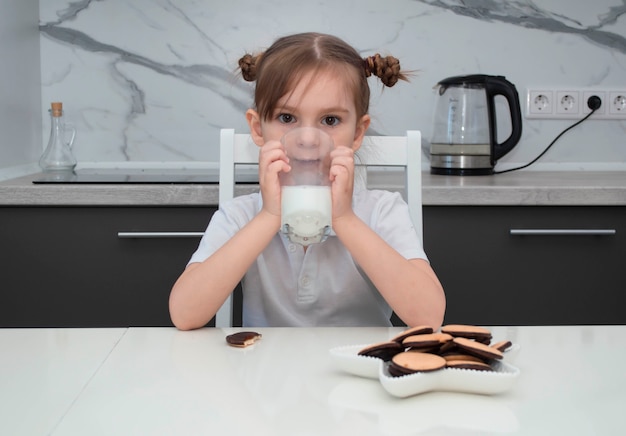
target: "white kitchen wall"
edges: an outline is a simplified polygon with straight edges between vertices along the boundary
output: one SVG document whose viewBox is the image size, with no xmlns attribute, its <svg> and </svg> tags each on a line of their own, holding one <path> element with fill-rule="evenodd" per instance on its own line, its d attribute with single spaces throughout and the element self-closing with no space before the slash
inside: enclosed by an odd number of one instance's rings
<svg viewBox="0 0 626 436">
<path fill-rule="evenodd" d="M 0 168 L 11 168 L 17 171 L 30 171 L 36 168 L 34 162 L 38 160 L 41 153 L 42 132 L 41 113 L 41 86 L 39 44 L 39 35 L 37 24 L 39 13 L 39 5 L 37 0 L 1 0 L 0 5 Z M 7 170 L 5 175 L 9 177 L 12 170 Z"/>
<path fill-rule="evenodd" d="M 64 102 L 67 117 L 79 129 L 74 150 L 81 165 L 100 164 L 160 162 L 217 162 L 219 129 L 225 126 L 247 131 L 243 113 L 251 105 L 251 87 L 235 74 L 238 59 L 247 51 L 260 51 L 281 35 L 304 31 L 316 31 L 336 34 L 356 47 L 365 56 L 378 52 L 397 56 L 405 69 L 418 71 L 409 84 L 403 83 L 384 91 L 374 79 L 371 112 L 373 119 L 372 134 L 401 134 L 408 129 L 420 129 L 426 141 L 430 138 L 435 96 L 432 88 L 440 79 L 454 75 L 477 73 L 504 75 L 516 85 L 523 102 L 527 87 L 581 87 L 626 88 L 626 2 L 618 0 L 579 1 L 561 0 L 476 0 L 472 2 L 448 0 L 335 0 L 299 1 L 287 0 L 173 1 L 169 0 L 40 1 L 40 20 L 43 117 L 45 142 L 49 101 Z M 567 134 L 531 169 L 626 169 L 626 121 L 589 120 Z M 524 120 L 522 142 L 498 163 L 498 170 L 533 160 L 571 121 Z"/>
</svg>

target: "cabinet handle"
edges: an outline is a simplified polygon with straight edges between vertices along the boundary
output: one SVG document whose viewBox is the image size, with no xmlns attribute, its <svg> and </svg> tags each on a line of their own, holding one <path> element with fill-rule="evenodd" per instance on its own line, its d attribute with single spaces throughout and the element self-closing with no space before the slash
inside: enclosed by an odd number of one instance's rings
<svg viewBox="0 0 626 436">
<path fill-rule="evenodd" d="M 118 232 L 118 238 L 125 239 L 136 239 L 157 238 L 155 239 L 164 238 L 191 238 L 202 237 L 204 233 L 202 232 Z"/>
<path fill-rule="evenodd" d="M 616 229 L 510 229 L 510 234 L 513 235 L 525 236 L 562 235 L 587 236 L 599 236 L 616 235 Z"/>
</svg>

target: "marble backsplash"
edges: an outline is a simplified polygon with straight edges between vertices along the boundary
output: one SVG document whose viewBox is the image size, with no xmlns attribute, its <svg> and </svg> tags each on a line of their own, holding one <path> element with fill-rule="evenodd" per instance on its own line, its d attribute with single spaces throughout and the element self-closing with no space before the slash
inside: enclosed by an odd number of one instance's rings
<svg viewBox="0 0 626 436">
<path fill-rule="evenodd" d="M 124 163 L 208 163 L 218 161 L 219 128 L 228 127 L 247 132 L 244 113 L 252 101 L 252 87 L 236 74 L 237 61 L 244 53 L 260 51 L 281 35 L 304 31 L 333 33 L 355 46 L 365 56 L 378 52 L 398 56 L 404 69 L 417 71 L 410 83 L 401 83 L 385 91 L 372 79 L 372 134 L 401 134 L 408 129 L 421 129 L 427 147 L 431 133 L 435 96 L 433 87 L 442 77 L 478 73 L 503 75 L 517 86 L 523 106 L 528 87 L 626 88 L 626 1 L 506 0 L 393 0 L 386 2 L 367 0 L 268 1 L 163 0 L 50 0 L 40 1 L 40 25 L 44 142 L 47 138 L 49 101 L 63 101 L 67 118 L 78 130 L 74 151 L 82 166 Z M 626 169 L 626 121 L 588 120 L 562 137 L 532 169 Z M 569 124 L 572 120 L 524 120 L 522 141 L 498 163 L 499 170 L 531 161 Z"/>
</svg>

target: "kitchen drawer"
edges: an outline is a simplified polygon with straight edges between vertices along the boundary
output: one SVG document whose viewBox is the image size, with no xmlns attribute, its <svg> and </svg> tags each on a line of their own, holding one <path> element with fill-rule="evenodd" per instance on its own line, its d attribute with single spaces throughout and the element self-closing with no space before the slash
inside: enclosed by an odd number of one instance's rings
<svg viewBox="0 0 626 436">
<path fill-rule="evenodd" d="M 431 263 L 441 280 L 447 295 L 446 322 L 487 325 L 616 324 L 626 324 L 626 268 L 626 207 L 568 207 L 564 206 L 476 207 L 429 206 L 424 208 L 425 247 Z"/>
<path fill-rule="evenodd" d="M 3 285 L 0 294 L 0 327 L 102 327 L 125 326 L 171 326 L 168 304 L 170 290 L 197 246 L 200 238 L 198 234 L 204 231 L 215 208 L 207 207 L 1 207 L 0 212 L 0 239 L 4 248 L 0 254 L 3 276 Z"/>
</svg>

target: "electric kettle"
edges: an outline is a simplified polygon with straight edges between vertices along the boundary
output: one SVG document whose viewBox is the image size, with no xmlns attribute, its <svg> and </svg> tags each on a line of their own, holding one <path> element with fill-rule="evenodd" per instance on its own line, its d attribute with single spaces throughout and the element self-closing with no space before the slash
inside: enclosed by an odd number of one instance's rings
<svg viewBox="0 0 626 436">
<path fill-rule="evenodd" d="M 438 91 L 431 142 L 431 173 L 451 175 L 478 175 L 493 174 L 496 162 L 514 148 L 519 141 L 522 131 L 521 112 L 518 93 L 514 85 L 503 76 L 477 75 L 449 77 L 439 82 L 436 87 Z M 508 105 L 511 129 L 511 135 L 502 142 L 498 143 L 497 132 L 496 99 L 499 95 L 505 98 Z"/>
</svg>

